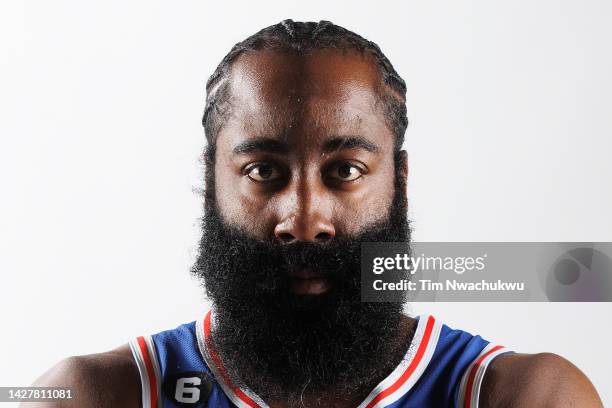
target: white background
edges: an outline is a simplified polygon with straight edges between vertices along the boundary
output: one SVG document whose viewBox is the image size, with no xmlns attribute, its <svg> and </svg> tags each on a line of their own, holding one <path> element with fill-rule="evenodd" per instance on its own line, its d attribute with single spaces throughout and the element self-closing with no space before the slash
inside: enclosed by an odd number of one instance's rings
<svg viewBox="0 0 612 408">
<path fill-rule="evenodd" d="M 164 330 L 199 317 L 206 308 L 198 284 L 187 274 L 196 250 L 201 199 L 192 189 L 201 187 L 202 167 L 198 160 L 205 141 L 200 123 L 206 79 L 232 45 L 261 28 L 290 17 L 296 20 L 332 20 L 378 43 L 407 82 L 410 126 L 405 140 L 410 159 L 409 198 L 417 241 L 612 241 L 611 191 L 612 71 L 612 3 L 608 1 L 367 1 L 252 2 L 208 1 L 3 1 L 0 16 L 0 139 L 0 386 L 25 386 L 62 357 L 108 350 L 126 342 L 132 336 Z M 522 352 L 553 351 L 569 358 L 593 380 L 606 404 L 612 404 L 609 376 L 612 304 L 424 304 L 412 306 L 415 313 L 430 312 L 451 326 L 473 332 Z"/>
</svg>

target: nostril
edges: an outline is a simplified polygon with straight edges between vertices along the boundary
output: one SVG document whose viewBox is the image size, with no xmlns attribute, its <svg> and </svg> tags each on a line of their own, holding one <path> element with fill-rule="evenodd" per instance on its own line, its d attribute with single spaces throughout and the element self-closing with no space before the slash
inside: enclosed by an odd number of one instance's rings
<svg viewBox="0 0 612 408">
<path fill-rule="evenodd" d="M 321 232 L 315 236 L 315 239 L 318 241 L 328 241 L 332 238 L 331 234 L 323 232 Z"/>
<path fill-rule="evenodd" d="M 281 233 L 277 235 L 277 236 L 280 241 L 284 243 L 290 243 L 294 241 L 295 239 L 295 238 L 292 234 L 288 233 Z"/>
</svg>

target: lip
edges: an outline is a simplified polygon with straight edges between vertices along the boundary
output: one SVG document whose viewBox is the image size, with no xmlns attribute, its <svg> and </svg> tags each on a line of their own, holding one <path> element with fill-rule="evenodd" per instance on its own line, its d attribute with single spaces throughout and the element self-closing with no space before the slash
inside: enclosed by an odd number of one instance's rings
<svg viewBox="0 0 612 408">
<path fill-rule="evenodd" d="M 333 281 L 319 272 L 311 269 L 296 269 L 298 270 L 293 270 L 288 273 L 289 278 L 289 288 L 293 293 L 301 295 L 318 295 L 330 290 Z"/>
</svg>

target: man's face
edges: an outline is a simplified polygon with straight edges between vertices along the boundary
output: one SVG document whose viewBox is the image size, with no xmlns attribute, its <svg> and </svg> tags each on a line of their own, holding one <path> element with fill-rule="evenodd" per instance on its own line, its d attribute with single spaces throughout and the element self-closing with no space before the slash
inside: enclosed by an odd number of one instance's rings
<svg viewBox="0 0 612 408">
<path fill-rule="evenodd" d="M 276 239 L 281 242 L 308 241 L 323 242 L 338 236 L 356 235 L 372 224 L 387 217 L 394 191 L 394 136 L 387 124 L 380 101 L 382 92 L 377 67 L 368 56 L 350 50 L 344 52 L 329 49 L 315 51 L 306 56 L 268 51 L 244 54 L 233 64 L 228 80 L 231 97 L 230 112 L 217 138 L 215 177 L 217 205 L 222 218 L 229 224 L 237 227 L 260 239 Z M 316 279 L 312 271 L 293 271 L 292 290 L 298 293 L 313 294 L 324 292 L 330 285 L 323 279 Z"/>
<path fill-rule="evenodd" d="M 268 52 L 242 55 L 233 65 L 229 76 L 231 99 L 230 113 L 218 136 L 215 175 L 218 208 L 226 221 L 242 227 L 255 236 L 263 239 L 274 237 L 282 241 L 323 241 L 336 236 L 356 234 L 369 224 L 384 217 L 392 200 L 394 183 L 393 147 L 394 136 L 387 125 L 380 101 L 379 76 L 377 68 L 369 58 L 353 51 L 319 50 L 306 57 Z"/>
<path fill-rule="evenodd" d="M 234 62 L 229 77 L 230 106 L 217 140 L 214 172 L 209 167 L 207 178 L 214 177 L 214 194 L 207 193 L 200 253 L 192 271 L 203 280 L 207 294 L 214 304 L 216 325 L 213 337 L 231 373 L 239 373 L 242 381 L 271 396 L 295 393 L 296 399 L 309 384 L 313 390 L 332 386 L 348 394 L 364 384 L 362 378 L 389 371 L 394 352 L 405 353 L 404 347 L 396 343 L 402 305 L 387 303 L 362 303 L 360 295 L 360 242 L 408 241 L 410 233 L 405 212 L 405 162 L 394 155 L 394 136 L 388 127 L 381 103 L 377 66 L 367 57 L 353 51 L 321 50 L 305 56 L 261 51 L 244 54 Z"/>
</svg>

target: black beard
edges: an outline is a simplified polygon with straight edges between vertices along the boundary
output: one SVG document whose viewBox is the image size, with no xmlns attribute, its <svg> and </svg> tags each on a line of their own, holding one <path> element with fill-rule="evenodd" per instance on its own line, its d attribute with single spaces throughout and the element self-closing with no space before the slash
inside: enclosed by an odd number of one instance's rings
<svg viewBox="0 0 612 408">
<path fill-rule="evenodd" d="M 403 303 L 361 303 L 360 242 L 409 242 L 410 231 L 405 210 L 406 199 L 403 183 L 397 183 L 392 207 L 385 219 L 369 226 L 365 232 L 353 237 L 336 237 L 323 244 L 301 242 L 290 244 L 257 240 L 241 230 L 222 221 L 213 200 L 207 198 L 199 256 L 191 272 L 202 280 L 207 295 L 214 305 L 216 324 L 213 334 L 215 346 L 234 381 L 247 386 L 264 398 L 288 402 L 309 395 L 315 397 L 329 393 L 352 396 L 370 388 L 392 371 L 407 350 L 406 338 L 399 339 Z M 295 295 L 289 288 L 288 269 L 307 268 L 317 271 L 332 281 L 331 289 L 320 295 Z"/>
</svg>

